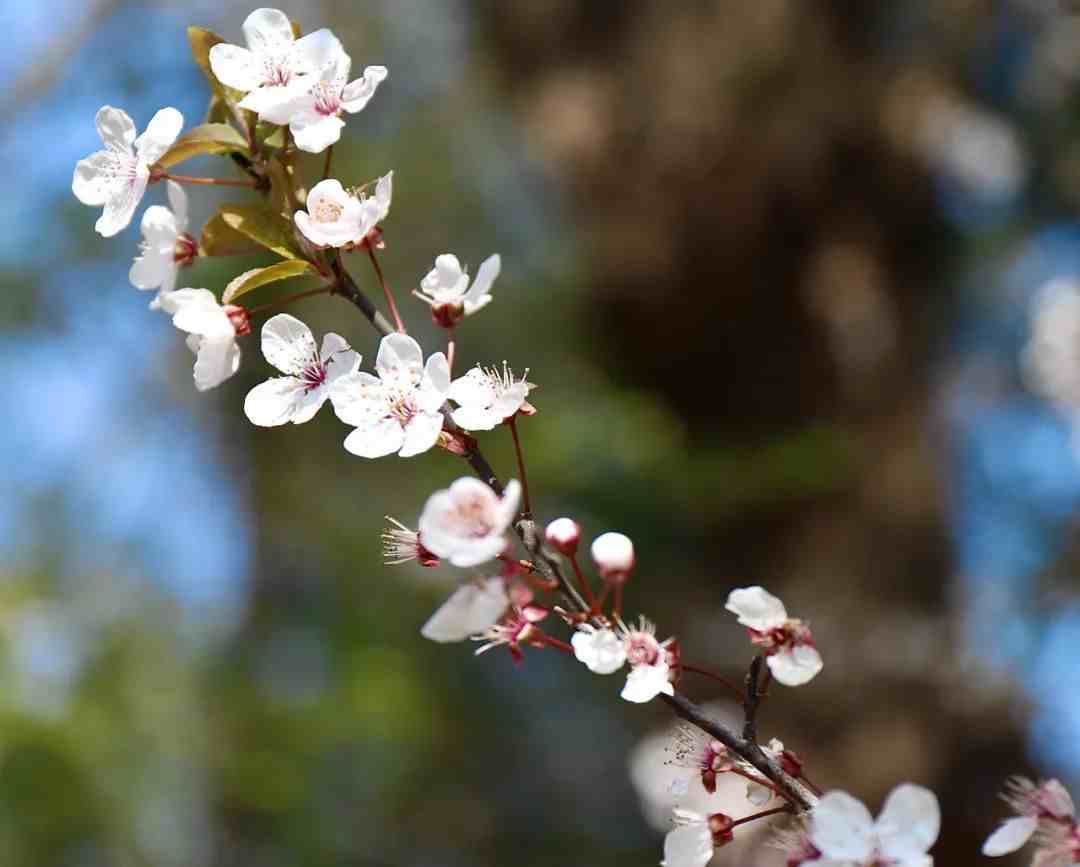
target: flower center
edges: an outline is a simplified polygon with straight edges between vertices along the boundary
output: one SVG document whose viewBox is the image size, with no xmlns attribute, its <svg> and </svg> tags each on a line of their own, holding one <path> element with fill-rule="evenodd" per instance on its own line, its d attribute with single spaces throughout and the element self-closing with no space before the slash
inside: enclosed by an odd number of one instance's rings
<svg viewBox="0 0 1080 867">
<path fill-rule="evenodd" d="M 283 86 L 288 84 L 292 78 L 292 71 L 289 56 L 273 56 L 265 59 L 264 66 L 263 83 L 267 86 Z"/>
<path fill-rule="evenodd" d="M 342 105 L 339 93 L 333 89 L 324 82 L 319 82 L 312 91 L 315 99 L 314 108 L 317 113 L 324 116 L 336 116 L 340 112 Z"/>
<path fill-rule="evenodd" d="M 649 633 L 634 631 L 626 639 L 626 658 L 631 666 L 648 665 L 654 665 L 659 658 L 660 648 L 659 644 L 654 636 Z"/>
<path fill-rule="evenodd" d="M 333 223 L 339 220 L 343 212 L 343 206 L 335 202 L 325 200 L 321 200 L 316 204 L 312 214 L 313 219 L 317 222 L 322 223 Z"/>
<path fill-rule="evenodd" d="M 479 497 L 466 500 L 457 505 L 454 516 L 455 522 L 461 529 L 463 535 L 475 538 L 483 538 L 491 534 L 493 530 L 493 523 L 487 503 Z"/>
<path fill-rule="evenodd" d="M 299 377 L 304 386 L 305 394 L 324 384 L 328 374 L 328 369 L 326 364 L 320 360 L 313 363 L 303 369 Z"/>
</svg>

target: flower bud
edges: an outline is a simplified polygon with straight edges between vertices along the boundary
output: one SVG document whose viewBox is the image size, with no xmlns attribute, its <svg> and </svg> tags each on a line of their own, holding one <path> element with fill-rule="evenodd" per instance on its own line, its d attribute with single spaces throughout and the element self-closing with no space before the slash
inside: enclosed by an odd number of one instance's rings
<svg viewBox="0 0 1080 867">
<path fill-rule="evenodd" d="M 602 577 L 606 580 L 620 582 L 626 579 L 634 568 L 635 560 L 633 545 L 630 539 L 622 533 L 608 532 L 596 538 L 592 543 L 591 552 L 594 562 Z"/>
<path fill-rule="evenodd" d="M 729 816 L 722 813 L 717 813 L 709 815 L 707 821 L 709 829 L 713 836 L 714 845 L 722 845 L 732 841 L 733 837 L 733 830 L 734 820 Z"/>
<path fill-rule="evenodd" d="M 229 304 L 224 306 L 224 310 L 233 326 L 237 336 L 245 336 L 251 333 L 250 313 L 244 306 Z"/>
<path fill-rule="evenodd" d="M 546 526 L 545 535 L 548 544 L 565 556 L 572 557 L 576 554 L 579 545 L 581 533 L 581 527 L 570 518 L 562 517 L 551 522 Z"/>
</svg>

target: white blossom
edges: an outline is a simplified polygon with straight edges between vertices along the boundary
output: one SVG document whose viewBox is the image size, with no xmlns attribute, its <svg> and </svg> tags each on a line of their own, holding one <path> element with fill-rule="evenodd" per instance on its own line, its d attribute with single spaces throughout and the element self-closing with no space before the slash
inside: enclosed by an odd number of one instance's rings
<svg viewBox="0 0 1080 867">
<path fill-rule="evenodd" d="M 213 293 L 206 289 L 178 289 L 161 297 L 161 309 L 171 316 L 174 326 L 188 333 L 187 346 L 195 353 L 194 378 L 196 388 L 201 391 L 215 387 L 236 373 L 239 368 L 241 352 L 236 340 L 237 332 L 236 317 L 230 315 L 230 309 L 220 305 Z"/>
<path fill-rule="evenodd" d="M 733 839 L 732 820 L 724 814 L 716 813 L 709 816 L 678 807 L 673 810 L 674 828 L 666 835 L 664 843 L 664 858 L 660 867 L 704 867 L 712 859 L 717 845 L 723 845 Z"/>
<path fill-rule="evenodd" d="M 492 301 L 490 290 L 501 269 L 501 260 L 498 254 L 492 255 L 481 264 L 475 278 L 471 283 L 468 275 L 455 255 L 447 253 L 436 257 L 434 268 L 421 280 L 420 289 L 413 293 L 431 307 L 435 321 L 445 327 L 450 327 L 465 317 L 477 312 Z"/>
<path fill-rule="evenodd" d="M 1073 857 L 1080 858 L 1080 829 L 1077 825 L 1074 804 L 1068 790 L 1056 779 L 1043 780 L 1038 785 L 1023 777 L 1014 777 L 1008 782 L 1003 798 L 1012 808 L 1017 816 L 1005 820 L 985 842 L 982 849 L 983 854 L 991 857 L 1008 854 L 1019 849 L 1033 838 L 1038 840 L 1038 853 L 1035 861 L 1042 867 L 1055 867 L 1075 862 Z"/>
<path fill-rule="evenodd" d="M 486 633 L 500 620 L 511 604 L 502 577 L 492 577 L 477 583 L 471 583 L 458 588 L 428 620 L 421 629 L 421 635 L 430 640 L 441 643 L 458 642 L 473 636 Z"/>
<path fill-rule="evenodd" d="M 582 662 L 592 672 L 603 675 L 610 674 L 622 668 L 626 660 L 626 646 L 622 637 L 609 628 L 598 628 L 586 623 L 579 625 L 571 639 L 576 659 Z"/>
<path fill-rule="evenodd" d="M 674 695 L 674 688 L 670 680 L 671 664 L 668 649 L 673 640 L 658 641 L 655 636 L 655 624 L 640 616 L 637 628 L 631 628 L 624 625 L 621 627 L 627 662 L 632 666 L 620 696 L 625 700 L 635 703 L 646 703 L 660 694 Z"/>
<path fill-rule="evenodd" d="M 96 115 L 96 127 L 105 147 L 79 162 L 75 169 L 72 184 L 73 193 L 84 205 L 103 206 L 103 212 L 94 227 L 104 237 L 114 236 L 129 224 L 149 182 L 150 167 L 157 162 L 179 136 L 184 118 L 175 108 L 168 107 L 156 112 L 143 133 L 136 138 L 134 122 L 125 111 L 104 105 Z"/>
<path fill-rule="evenodd" d="M 527 382 L 524 376 L 518 381 L 504 362 L 501 373 L 494 368 L 486 369 L 476 366 L 450 384 L 449 398 L 459 405 L 452 413 L 453 421 L 460 427 L 468 431 L 491 430 L 520 411 L 530 412 L 532 408 L 526 401 L 528 393 L 535 386 Z"/>
<path fill-rule="evenodd" d="M 288 124 L 298 149 L 317 154 L 338 141 L 345 123 L 341 116 L 343 112 L 356 113 L 362 110 L 373 96 L 378 86 L 387 76 L 387 69 L 382 66 L 368 66 L 360 79 L 348 82 L 352 59 L 342 50 L 328 62 L 303 91 L 291 99 L 270 107 L 261 113 L 262 119 L 279 124 Z"/>
<path fill-rule="evenodd" d="M 516 480 L 510 480 L 500 498 L 487 484 L 471 477 L 463 477 L 452 483 L 448 489 L 437 491 L 428 498 L 419 521 L 419 532 L 426 548 L 436 555 L 446 559 L 453 565 L 466 568 L 478 565 L 496 557 L 505 547 L 505 535 L 517 513 L 522 488 Z"/>
<path fill-rule="evenodd" d="M 616 580 L 625 579 L 631 572 L 635 564 L 635 556 L 632 542 L 626 535 L 615 532 L 607 532 L 602 534 L 593 541 L 591 548 L 592 558 L 599 572 L 605 579 Z"/>
<path fill-rule="evenodd" d="M 1030 336 L 1021 356 L 1022 370 L 1027 386 L 1053 403 L 1066 413 L 1073 414 L 1080 412 L 1080 282 L 1070 279 L 1059 278 L 1050 281 L 1038 291 L 1033 302 L 1030 326 Z"/>
<path fill-rule="evenodd" d="M 377 181 L 374 196 L 352 195 L 344 189 L 339 181 L 332 179 L 322 180 L 308 192 L 306 211 L 299 210 L 295 212 L 294 219 L 302 234 L 313 244 L 321 248 L 331 247 L 338 248 L 361 244 L 377 229 L 378 225 L 388 214 L 392 197 L 392 171 Z"/>
<path fill-rule="evenodd" d="M 143 290 L 158 290 L 158 294 L 150 303 L 150 309 L 159 309 L 161 305 L 160 296 L 174 291 L 180 268 L 190 264 L 197 253 L 197 244 L 187 232 L 188 223 L 187 198 L 183 188 L 171 179 L 166 185 L 170 206 L 153 205 L 144 212 L 141 223 L 142 241 L 139 247 L 140 252 L 133 262 L 129 274 L 130 281 L 137 288 Z"/>
<path fill-rule="evenodd" d="M 326 66 L 331 65 L 344 51 L 339 41 L 329 30 L 324 28 L 297 39 L 288 16 L 277 9 L 261 8 L 252 12 L 244 21 L 243 28 L 247 48 L 225 43 L 216 44 L 210 49 L 209 60 L 214 75 L 222 84 L 246 94 L 239 104 L 241 108 L 253 111 L 265 119 L 272 113 L 304 93 Z"/>
<path fill-rule="evenodd" d="M 716 792 L 718 775 L 732 770 L 739 766 L 727 748 L 719 741 L 707 735 L 695 726 L 683 724 L 678 727 L 670 750 L 673 755 L 672 764 L 692 770 L 698 775 L 705 791 L 711 794 Z"/>
<path fill-rule="evenodd" d="M 345 450 L 362 457 L 375 458 L 396 452 L 402 457 L 410 457 L 426 451 L 436 444 L 444 421 L 440 410 L 449 387 L 449 367 L 442 352 L 430 356 L 425 366 L 421 347 L 412 337 L 396 332 L 382 338 L 376 361 L 377 377 L 363 371 L 354 372 L 335 380 L 329 393 L 336 413 L 341 420 L 356 428 L 345 440 Z"/>
<path fill-rule="evenodd" d="M 809 682 L 823 667 L 822 659 L 814 644 L 809 628 L 800 620 L 789 618 L 782 602 L 759 586 L 732 590 L 724 607 L 738 616 L 738 622 L 750 630 L 752 642 L 764 648 L 770 670 L 777 681 L 789 686 L 798 686 Z"/>
<path fill-rule="evenodd" d="M 903 784 L 891 791 L 876 822 L 861 802 L 844 791 L 832 791 L 823 796 L 811 814 L 809 836 L 812 843 L 821 854 L 821 860 L 807 860 L 804 864 L 829 864 L 838 867 L 870 867 L 884 863 L 898 867 L 929 867 L 933 862 L 927 852 L 937 839 L 940 828 L 940 811 L 936 796 L 926 788 L 911 784 Z"/>
<path fill-rule="evenodd" d="M 286 375 L 269 379 L 248 392 L 244 405 L 245 414 L 252 423 L 261 426 L 276 426 L 290 422 L 297 424 L 311 420 L 326 400 L 333 383 L 341 377 L 357 372 L 362 357 L 350 349 L 345 339 L 334 333 L 325 334 L 320 351 L 308 326 L 289 314 L 278 314 L 265 322 L 262 329 L 262 351 L 268 362 Z"/>
</svg>

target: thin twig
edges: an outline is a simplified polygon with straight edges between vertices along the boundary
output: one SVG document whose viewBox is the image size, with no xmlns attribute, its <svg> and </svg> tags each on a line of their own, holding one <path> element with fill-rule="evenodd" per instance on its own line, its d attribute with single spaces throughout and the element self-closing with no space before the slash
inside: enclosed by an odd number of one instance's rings
<svg viewBox="0 0 1080 867">
<path fill-rule="evenodd" d="M 389 308 L 394 319 L 397 331 L 403 333 L 407 332 L 402 320 L 392 293 L 386 281 L 382 270 L 375 253 L 373 245 L 369 244 L 365 245 L 377 276 L 378 281 L 385 295 Z"/>
<path fill-rule="evenodd" d="M 720 683 L 732 693 L 737 699 L 741 703 L 745 702 L 745 696 L 742 690 L 729 680 L 707 669 L 680 662 L 680 668 L 684 671 L 699 674 L 710 678 Z"/>
<path fill-rule="evenodd" d="M 764 660 L 764 656 L 758 655 L 752 660 L 746 676 L 744 706 L 744 723 L 742 735 L 743 739 L 752 744 L 757 744 L 756 716 L 760 700 L 759 685 L 759 679 Z"/>
<path fill-rule="evenodd" d="M 531 502 L 524 458 L 522 449 L 516 425 L 516 417 L 512 416 L 507 422 L 513 438 L 522 488 L 523 500 L 522 517 L 532 518 L 532 511 Z"/>
</svg>

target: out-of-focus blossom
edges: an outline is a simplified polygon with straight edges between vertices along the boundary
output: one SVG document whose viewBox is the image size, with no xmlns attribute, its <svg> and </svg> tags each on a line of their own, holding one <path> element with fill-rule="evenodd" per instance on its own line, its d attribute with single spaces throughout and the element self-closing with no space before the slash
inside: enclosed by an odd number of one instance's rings
<svg viewBox="0 0 1080 867">
<path fill-rule="evenodd" d="M 674 828 L 666 835 L 664 843 L 664 858 L 660 867 L 704 867 L 712 858 L 716 848 L 733 840 L 732 819 L 724 813 L 705 815 L 677 807 L 673 812 Z"/>
<path fill-rule="evenodd" d="M 710 794 L 716 791 L 718 775 L 732 770 L 738 765 L 726 747 L 722 743 L 707 735 L 696 727 L 682 724 L 677 731 L 672 748 L 673 757 L 672 764 L 692 770 L 700 777 L 703 786 Z"/>
<path fill-rule="evenodd" d="M 1015 816 L 1004 821 L 985 842 L 982 849 L 983 854 L 992 857 L 1008 854 L 1021 848 L 1033 838 L 1039 842 L 1035 862 L 1040 867 L 1063 867 L 1068 864 L 1080 862 L 1080 829 L 1077 824 L 1074 804 L 1069 793 L 1057 779 L 1044 780 L 1037 784 L 1025 778 L 1015 777 L 1008 782 L 1003 798 L 1015 812 Z"/>
<path fill-rule="evenodd" d="M 502 577 L 494 577 L 459 587 L 428 620 L 421 629 L 421 635 L 430 640 L 441 643 L 464 641 L 468 638 L 486 633 L 500 620 L 510 604 Z"/>
<path fill-rule="evenodd" d="M 451 414 L 455 424 L 468 431 L 491 430 L 520 411 L 530 415 L 535 411 L 527 402 L 527 395 L 534 386 L 526 381 L 525 376 L 517 380 L 504 362 L 501 373 L 494 368 L 486 369 L 476 366 L 450 384 L 449 398 L 459 405 Z"/>
<path fill-rule="evenodd" d="M 103 106 L 96 115 L 97 130 L 105 147 L 79 162 L 75 168 L 72 185 L 73 194 L 85 205 L 103 206 L 103 212 L 94 227 L 104 237 L 114 236 L 129 224 L 149 182 L 150 168 L 168 149 L 180 134 L 184 120 L 180 112 L 170 107 L 159 110 L 153 117 L 144 132 L 136 138 L 134 122 L 125 111 L 109 106 Z"/>
<path fill-rule="evenodd" d="M 789 618 L 782 602 L 759 586 L 735 589 L 730 593 L 725 608 L 738 616 L 739 623 L 748 627 L 753 643 L 764 648 L 770 670 L 779 682 L 789 686 L 797 686 L 809 682 L 823 667 L 822 659 L 814 644 L 809 628 L 800 620 Z"/>
<path fill-rule="evenodd" d="M 514 606 L 503 618 L 484 633 L 472 637 L 485 643 L 474 652 L 480 654 L 497 647 L 506 646 L 515 662 L 521 662 L 524 654 L 520 646 L 525 645 L 543 647 L 545 643 L 543 632 L 535 625 L 546 618 L 549 613 L 548 609 L 538 605 Z"/>
<path fill-rule="evenodd" d="M 436 258 L 435 267 L 421 280 L 420 289 L 413 293 L 431 307 L 434 321 L 444 327 L 451 327 L 463 318 L 477 312 L 492 301 L 490 290 L 501 269 L 501 260 L 498 254 L 492 255 L 481 264 L 475 278 L 470 285 L 469 277 L 454 254 L 442 254 Z"/>
<path fill-rule="evenodd" d="M 413 530 L 394 518 L 385 516 L 390 525 L 382 533 L 383 552 L 384 562 L 388 565 L 398 565 L 415 560 L 425 567 L 433 567 L 439 565 L 440 560 L 421 543 L 418 531 Z"/>
<path fill-rule="evenodd" d="M 222 307 L 210 290 L 185 288 L 161 296 L 161 309 L 172 317 L 173 325 L 188 333 L 187 344 L 195 355 L 194 378 L 196 388 L 201 391 L 215 387 L 236 373 L 240 366 L 241 352 L 236 340 L 238 334 L 250 332 L 246 311 L 232 305 Z"/>
<path fill-rule="evenodd" d="M 1080 410 L 1080 283 L 1071 279 L 1054 279 L 1041 288 L 1034 297 L 1030 325 L 1030 336 L 1021 356 L 1023 375 L 1029 388 L 1049 400 L 1069 415 L 1076 415 Z"/>
<path fill-rule="evenodd" d="M 166 183 L 170 207 L 154 204 L 144 212 L 141 223 L 142 241 L 129 273 L 129 279 L 136 288 L 143 290 L 158 290 L 158 294 L 150 303 L 150 309 L 160 309 L 160 295 L 174 291 L 180 268 L 190 265 L 198 251 L 197 243 L 187 231 L 188 223 L 187 198 L 182 186 L 171 180 Z"/>
<path fill-rule="evenodd" d="M 516 480 L 510 480 L 500 498 L 488 485 L 472 477 L 464 477 L 452 483 L 448 489 L 438 491 L 430 496 L 425 505 L 419 523 L 419 531 L 425 546 L 433 553 L 460 567 L 472 567 L 493 559 L 503 551 L 506 543 L 505 535 L 517 513 L 522 488 Z"/>
</svg>

